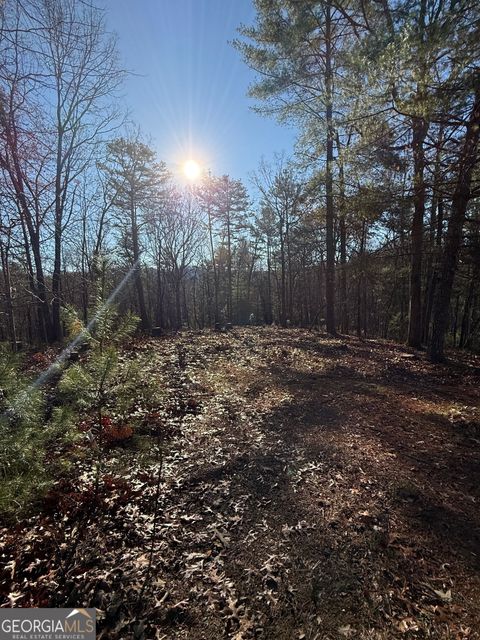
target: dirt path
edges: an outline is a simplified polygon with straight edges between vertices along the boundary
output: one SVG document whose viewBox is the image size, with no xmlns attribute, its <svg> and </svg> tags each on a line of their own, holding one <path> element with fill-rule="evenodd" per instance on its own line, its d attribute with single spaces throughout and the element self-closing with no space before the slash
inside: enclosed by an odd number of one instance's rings
<svg viewBox="0 0 480 640">
<path fill-rule="evenodd" d="M 107 466 L 109 489 L 85 539 L 77 536 L 73 504 L 91 479 L 82 465 L 70 503 L 60 500 L 50 516 L 28 523 L 5 535 L 6 581 L 14 558 L 16 567 L 6 588 L 6 602 L 20 606 L 50 603 L 95 605 L 102 619 L 100 638 L 270 639 L 275 640 L 355 638 L 479 638 L 480 622 L 480 456 L 479 370 L 474 359 L 448 367 L 433 366 L 396 345 L 351 339 L 330 340 L 304 330 L 237 329 L 228 334 L 191 334 L 137 344 L 128 358 L 142 357 L 165 394 L 164 414 L 155 416 L 162 435 L 164 453 L 160 502 L 154 519 L 158 462 L 144 448 L 114 452 Z"/>
</svg>

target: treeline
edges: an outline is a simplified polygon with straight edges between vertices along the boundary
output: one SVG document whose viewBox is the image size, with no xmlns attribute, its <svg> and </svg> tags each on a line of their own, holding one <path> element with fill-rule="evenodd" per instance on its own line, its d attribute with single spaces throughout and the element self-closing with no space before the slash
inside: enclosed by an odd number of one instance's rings
<svg viewBox="0 0 480 640">
<path fill-rule="evenodd" d="M 7 1 L 2 5 L 0 77 L 0 171 L 1 340 L 17 343 L 55 342 L 64 334 L 63 309 L 73 306 L 87 324 L 99 297 L 114 299 L 121 309 L 138 314 L 141 330 L 215 327 L 227 323 L 279 323 L 403 340 L 415 347 L 428 345 L 431 359 L 442 359 L 445 340 L 457 347 L 480 348 L 480 215 L 478 203 L 478 146 L 480 119 L 478 8 L 475 3 L 422 0 L 418 2 L 338 2 L 302 0 L 256 0 L 256 25 L 242 28 L 236 46 L 258 75 L 252 90 L 258 109 L 297 124 L 299 135 L 295 158 L 262 162 L 247 185 L 229 176 L 204 175 L 198 184 L 180 187 L 137 128 L 125 126 L 116 107 L 124 73 L 119 66 L 115 40 L 110 36 L 101 9 L 71 0 Z"/>
</svg>

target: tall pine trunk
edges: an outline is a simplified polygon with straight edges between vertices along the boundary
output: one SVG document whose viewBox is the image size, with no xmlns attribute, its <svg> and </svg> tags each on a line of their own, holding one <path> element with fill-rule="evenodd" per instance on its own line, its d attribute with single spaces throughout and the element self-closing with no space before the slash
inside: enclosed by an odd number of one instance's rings
<svg viewBox="0 0 480 640">
<path fill-rule="evenodd" d="M 430 210 L 429 241 L 429 246 L 426 270 L 426 283 L 424 300 L 423 321 L 423 342 L 428 343 L 430 331 L 431 314 L 435 287 L 436 285 L 436 274 L 438 259 L 438 253 L 441 246 L 443 217 L 442 219 L 442 197 L 440 193 L 441 169 L 441 152 L 444 135 L 443 134 L 443 125 L 441 125 L 438 137 L 438 146 L 435 160 L 431 204 Z"/>
<path fill-rule="evenodd" d="M 345 189 L 345 183 L 343 159 L 341 153 L 340 138 L 337 130 L 336 137 L 338 156 L 339 170 L 340 208 L 339 224 L 340 248 L 340 285 L 339 290 L 340 296 L 340 324 L 342 333 L 348 333 L 349 328 L 348 325 L 347 286 L 347 278 L 346 265 L 347 261 L 346 248 L 346 231 L 345 208 L 346 204 Z"/>
<path fill-rule="evenodd" d="M 417 349 L 421 347 L 423 330 L 422 323 L 422 271 L 423 249 L 423 228 L 425 213 L 425 199 L 426 193 L 424 173 L 425 169 L 425 152 L 424 145 L 429 126 L 429 122 L 424 118 L 422 113 L 426 103 L 426 63 L 423 57 L 423 47 L 421 47 L 419 65 L 420 78 L 417 85 L 415 100 L 420 113 L 412 117 L 412 144 L 414 173 L 413 178 L 413 195 L 414 209 L 411 231 L 410 297 L 409 304 L 409 320 L 407 344 Z M 425 23 L 427 7 L 427 0 L 420 0 L 418 26 L 421 45 L 423 45 L 425 37 Z"/>
<path fill-rule="evenodd" d="M 231 231 L 231 226 L 230 211 L 227 211 L 226 215 L 227 217 L 227 277 L 228 284 L 227 299 L 227 322 L 231 323 L 233 321 L 232 317 L 233 309 L 232 301 L 233 289 L 232 266 Z"/>
<path fill-rule="evenodd" d="M 414 164 L 414 209 L 411 232 L 411 257 L 410 280 L 410 299 L 409 312 L 408 345 L 415 348 L 420 348 L 422 340 L 422 267 L 423 237 L 423 228 L 425 212 L 425 191 L 424 172 L 425 166 L 424 143 L 428 128 L 428 123 L 422 118 L 413 118 L 413 132 L 412 141 Z"/>
<path fill-rule="evenodd" d="M 447 230 L 439 278 L 434 298 L 432 332 L 428 350 L 429 357 L 434 362 L 442 361 L 444 357 L 445 334 L 447 329 L 450 303 L 459 250 L 462 237 L 462 231 L 469 199 L 473 171 L 477 160 L 478 145 L 480 132 L 480 87 L 476 87 L 475 99 L 467 126 L 461 154 L 458 164 L 458 170 L 456 187 L 452 199 L 451 214 Z"/>
<path fill-rule="evenodd" d="M 333 114 L 333 84 L 332 61 L 332 29 L 331 6 L 328 1 L 326 5 L 325 28 L 325 85 L 326 109 L 325 113 L 327 133 L 326 146 L 326 252 L 327 267 L 326 272 L 326 328 L 328 333 L 334 336 L 336 332 L 335 319 L 335 251 L 334 228 L 333 174 L 333 157 L 334 137 Z"/>
</svg>

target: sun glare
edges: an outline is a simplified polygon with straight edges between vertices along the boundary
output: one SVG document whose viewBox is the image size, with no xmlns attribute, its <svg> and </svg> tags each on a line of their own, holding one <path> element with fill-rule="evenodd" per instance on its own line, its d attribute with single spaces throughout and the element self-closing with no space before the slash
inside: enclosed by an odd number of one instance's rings
<svg viewBox="0 0 480 640">
<path fill-rule="evenodd" d="M 201 171 L 200 165 L 194 160 L 190 159 L 184 163 L 183 168 L 183 172 L 188 180 L 194 182 L 200 177 Z"/>
</svg>

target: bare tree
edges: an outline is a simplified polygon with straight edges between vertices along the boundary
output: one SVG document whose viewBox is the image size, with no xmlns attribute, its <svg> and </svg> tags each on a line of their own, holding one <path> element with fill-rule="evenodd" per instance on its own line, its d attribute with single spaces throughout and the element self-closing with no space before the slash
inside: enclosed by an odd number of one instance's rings
<svg viewBox="0 0 480 640">
<path fill-rule="evenodd" d="M 115 95 L 123 80 L 124 72 L 119 68 L 118 63 L 115 38 L 107 32 L 104 15 L 101 10 L 87 3 L 79 3 L 72 0 L 42 0 L 32 19 L 43 35 L 40 42 L 42 62 L 48 74 L 48 93 L 54 98 L 52 111 L 50 115 L 55 134 L 54 195 L 54 263 L 52 279 L 52 322 L 53 338 L 58 339 L 61 335 L 60 317 L 62 236 L 69 222 L 74 203 L 77 179 L 87 170 L 98 149 L 99 144 L 118 124 L 120 114 L 111 99 Z"/>
<path fill-rule="evenodd" d="M 292 314 L 292 295 L 293 289 L 292 270 L 291 235 L 292 229 L 298 222 L 301 211 L 301 205 L 304 194 L 304 186 L 295 177 L 292 169 L 285 164 L 282 158 L 277 158 L 276 164 L 273 168 L 262 161 L 259 171 L 254 175 L 254 182 L 261 196 L 262 205 L 267 214 L 267 217 L 271 218 L 275 232 L 274 238 L 277 245 L 280 268 L 280 322 L 282 326 L 286 326 L 287 320 Z"/>
<path fill-rule="evenodd" d="M 7 0 L 4 12 L 4 44 L 0 66 L 0 122 L 2 139 L 1 164 L 13 190 L 20 212 L 25 238 L 27 255 L 35 272 L 32 276 L 33 294 L 39 302 L 43 336 L 53 341 L 61 337 L 60 309 L 61 305 L 62 239 L 76 205 L 75 199 L 78 180 L 89 169 L 102 142 L 118 121 L 119 114 L 113 99 L 125 75 L 118 65 L 115 38 L 107 33 L 103 11 L 87 3 L 79 3 L 72 0 L 25 0 L 21 3 Z M 44 258 L 47 249 L 52 252 L 51 313 Z"/>
<path fill-rule="evenodd" d="M 200 231 L 198 212 L 194 209 L 194 201 L 190 194 L 181 195 L 177 194 L 171 201 L 171 206 L 164 210 L 164 215 L 161 221 L 162 255 L 162 263 L 171 283 L 174 295 L 175 323 L 176 328 L 180 329 L 184 320 L 184 316 L 182 312 L 182 286 L 195 257 L 202 238 Z"/>
</svg>

